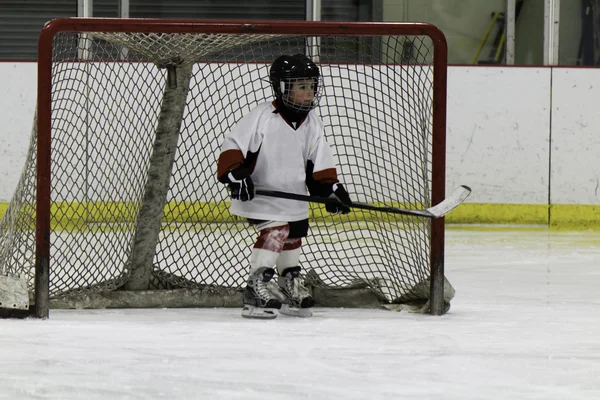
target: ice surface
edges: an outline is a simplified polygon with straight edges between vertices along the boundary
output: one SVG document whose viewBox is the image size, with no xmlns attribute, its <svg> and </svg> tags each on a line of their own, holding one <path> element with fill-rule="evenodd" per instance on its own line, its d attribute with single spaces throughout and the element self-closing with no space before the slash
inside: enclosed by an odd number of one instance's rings
<svg viewBox="0 0 600 400">
<path fill-rule="evenodd" d="M 447 231 L 446 272 L 457 292 L 449 313 L 441 318 L 380 310 L 316 309 L 313 319 L 281 317 L 269 322 L 241 319 L 240 309 L 52 310 L 49 320 L 0 320 L 0 399 L 436 399 L 461 400 L 600 399 L 600 233 L 555 233 L 545 230 L 452 230 Z"/>
</svg>

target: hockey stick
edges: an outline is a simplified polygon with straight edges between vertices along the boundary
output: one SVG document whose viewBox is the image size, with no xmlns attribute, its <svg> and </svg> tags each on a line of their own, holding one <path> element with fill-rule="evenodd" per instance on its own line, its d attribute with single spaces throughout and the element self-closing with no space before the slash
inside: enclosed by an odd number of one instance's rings
<svg viewBox="0 0 600 400">
<path fill-rule="evenodd" d="M 454 191 L 451 195 L 435 206 L 422 210 L 414 210 L 383 206 L 375 206 L 370 204 L 358 202 L 352 202 L 351 208 L 361 209 L 389 213 L 408 215 L 429 218 L 433 219 L 442 217 L 462 203 L 470 194 L 471 190 L 468 186 L 462 185 Z M 276 191 L 262 190 L 256 190 L 257 195 L 295 200 L 309 202 L 325 204 L 332 203 L 339 203 L 335 199 Z"/>
</svg>

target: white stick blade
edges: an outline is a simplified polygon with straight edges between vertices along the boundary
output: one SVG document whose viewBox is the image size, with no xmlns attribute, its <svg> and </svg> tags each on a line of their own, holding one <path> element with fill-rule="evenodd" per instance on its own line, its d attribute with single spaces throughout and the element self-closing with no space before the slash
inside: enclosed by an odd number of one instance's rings
<svg viewBox="0 0 600 400">
<path fill-rule="evenodd" d="M 448 197 L 443 201 L 435 206 L 427 209 L 430 214 L 435 217 L 442 217 L 462 203 L 470 194 L 472 190 L 467 186 L 463 185 L 458 188 Z"/>
</svg>

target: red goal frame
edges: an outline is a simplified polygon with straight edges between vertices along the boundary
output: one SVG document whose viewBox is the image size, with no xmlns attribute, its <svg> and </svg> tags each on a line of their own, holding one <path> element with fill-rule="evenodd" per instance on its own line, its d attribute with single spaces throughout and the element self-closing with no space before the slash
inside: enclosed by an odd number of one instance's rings
<svg viewBox="0 0 600 400">
<path fill-rule="evenodd" d="M 447 43 L 444 34 L 435 26 L 425 23 L 342 22 L 222 20 L 211 21 L 205 20 L 112 19 L 85 18 L 68 18 L 54 20 L 46 24 L 39 37 L 38 46 L 37 138 L 37 176 L 36 217 L 35 306 L 34 315 L 40 318 L 48 318 L 49 292 L 49 266 L 50 250 L 51 138 L 52 42 L 58 32 L 127 32 L 150 33 L 156 32 L 169 33 L 217 33 L 232 34 L 255 33 L 269 34 L 312 35 L 418 35 L 431 37 L 434 47 L 433 53 L 432 188 L 432 205 L 440 203 L 445 197 L 447 61 Z M 445 238 L 444 217 L 432 221 L 430 250 L 431 314 L 439 315 L 444 313 L 444 256 Z"/>
</svg>

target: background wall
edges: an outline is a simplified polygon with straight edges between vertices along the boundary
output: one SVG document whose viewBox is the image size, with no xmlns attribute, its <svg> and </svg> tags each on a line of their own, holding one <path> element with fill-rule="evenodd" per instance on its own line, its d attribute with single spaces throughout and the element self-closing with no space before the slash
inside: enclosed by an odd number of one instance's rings
<svg viewBox="0 0 600 400">
<path fill-rule="evenodd" d="M 448 190 L 461 184 L 471 185 L 473 192 L 467 203 L 480 208 L 464 207 L 464 214 L 457 213 L 455 217 L 464 222 L 523 222 L 546 223 L 553 206 L 588 205 L 600 210 L 600 143 L 600 116 L 597 111 L 596 100 L 600 93 L 600 71 L 595 69 L 555 68 L 480 67 L 450 67 L 448 76 L 447 175 Z M 4 96 L 0 97 L 0 155 L 0 203 L 9 201 L 15 189 L 24 161 L 29 142 L 35 106 L 36 85 L 36 63 L 0 63 L 0 74 L 5 77 Z M 597 215 L 585 210 L 574 216 L 571 208 L 569 219 L 583 221 L 598 220 Z M 558 219 L 561 208 L 557 207 L 554 214 Z M 481 210 L 482 205 L 493 208 Z"/>
<path fill-rule="evenodd" d="M 326 21 L 399 21 L 428 22 L 436 25 L 447 35 L 450 46 L 450 64 L 466 64 L 470 63 L 491 20 L 491 12 L 504 12 L 507 0 L 322 0 L 321 18 Z M 238 19 L 303 20 L 306 14 L 305 2 L 294 0 L 264 0 L 258 3 L 239 0 L 137 0 L 129 2 L 129 15 L 134 18 Z M 6 60 L 35 60 L 37 53 L 37 37 L 45 22 L 55 18 L 76 16 L 78 0 L 49 1 L 45 0 L 28 0 L 24 1 L 3 1 L 0 16 L 0 35 L 4 40 L 0 41 L 0 58 Z M 516 65 L 533 65 L 542 63 L 543 48 L 544 0 L 524 0 L 524 5 L 516 26 Z M 575 65 L 581 36 L 582 0 L 560 0 L 560 36 L 559 65 Z M 119 17 L 119 2 L 116 0 L 93 0 L 92 17 Z M 487 58 L 492 47 L 489 43 L 481 52 L 482 58 Z"/>
<path fill-rule="evenodd" d="M 470 63 L 491 20 L 491 12 L 505 12 L 506 0 L 383 0 L 383 21 L 429 22 L 440 28 L 446 35 L 449 45 L 449 64 L 466 64 Z M 516 43 L 515 56 L 515 64 L 526 65 L 543 64 L 544 0 L 525 0 L 515 28 Z M 575 65 L 581 34 L 581 0 L 560 0 L 560 12 L 559 65 Z M 490 37 L 481 54 L 481 58 L 485 58 L 489 54 L 493 37 Z"/>
<path fill-rule="evenodd" d="M 559 65 L 576 65 L 578 51 L 581 38 L 581 31 L 582 27 L 581 18 L 581 0 L 561 0 L 560 5 L 559 55 Z"/>
<path fill-rule="evenodd" d="M 449 49 L 449 64 L 467 64 L 471 61 L 491 20 L 490 16 L 493 11 L 505 11 L 505 0 L 489 0 L 485 1 L 471 0 L 431 0 L 427 1 L 413 0 L 383 0 L 383 20 L 389 22 L 397 21 L 418 22 L 426 21 L 435 25 L 446 35 Z M 488 44 L 482 51 L 482 55 L 487 55 L 491 48 Z"/>
</svg>

